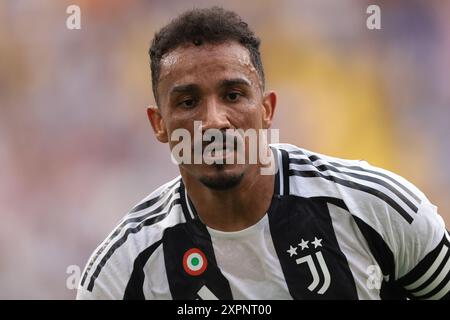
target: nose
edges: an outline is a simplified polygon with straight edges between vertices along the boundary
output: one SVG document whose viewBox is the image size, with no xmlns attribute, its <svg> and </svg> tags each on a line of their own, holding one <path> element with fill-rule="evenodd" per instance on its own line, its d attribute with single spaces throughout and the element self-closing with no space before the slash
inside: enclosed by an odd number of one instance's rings
<svg viewBox="0 0 450 320">
<path fill-rule="evenodd" d="M 226 106 L 222 104 L 214 98 L 209 98 L 205 103 L 202 119 L 202 130 L 203 132 L 209 129 L 215 129 L 224 130 L 230 128 L 230 123 L 228 119 L 227 114 Z"/>
</svg>

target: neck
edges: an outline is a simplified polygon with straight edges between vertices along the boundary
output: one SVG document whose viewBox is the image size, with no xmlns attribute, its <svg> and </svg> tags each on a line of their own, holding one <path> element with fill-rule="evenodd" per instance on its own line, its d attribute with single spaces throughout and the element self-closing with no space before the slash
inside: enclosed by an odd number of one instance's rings
<svg viewBox="0 0 450 320">
<path fill-rule="evenodd" d="M 260 175 L 260 165 L 256 165 L 248 168 L 240 184 L 231 189 L 218 191 L 209 188 L 205 186 L 199 181 L 181 170 L 181 174 L 189 196 L 193 203 L 200 218 L 208 227 L 222 231 L 238 231 L 246 228 L 258 222 L 266 213 L 269 208 L 272 199 L 274 187 L 274 175 Z"/>
</svg>

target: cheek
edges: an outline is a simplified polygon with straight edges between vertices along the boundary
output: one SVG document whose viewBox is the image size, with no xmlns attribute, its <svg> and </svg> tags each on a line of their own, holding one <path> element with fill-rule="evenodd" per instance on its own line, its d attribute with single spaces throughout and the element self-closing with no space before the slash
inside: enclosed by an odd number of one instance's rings
<svg viewBox="0 0 450 320">
<path fill-rule="evenodd" d="M 194 130 L 194 118 L 190 117 L 181 117 L 173 116 L 170 121 L 170 124 L 168 124 L 168 131 L 172 132 L 178 129 L 182 129 L 186 130 L 191 134 L 193 134 Z"/>
<path fill-rule="evenodd" d="M 194 136 L 194 125 L 193 120 L 187 120 L 177 119 L 171 118 L 170 123 L 168 123 L 167 130 L 170 148 L 172 149 L 173 147 L 181 142 L 188 143 L 186 142 L 191 142 Z"/>
<path fill-rule="evenodd" d="M 252 128 L 259 129 L 262 125 L 262 121 L 261 106 L 253 104 L 254 105 L 248 105 L 243 108 L 240 108 L 234 115 L 235 125 L 241 128 Z"/>
</svg>

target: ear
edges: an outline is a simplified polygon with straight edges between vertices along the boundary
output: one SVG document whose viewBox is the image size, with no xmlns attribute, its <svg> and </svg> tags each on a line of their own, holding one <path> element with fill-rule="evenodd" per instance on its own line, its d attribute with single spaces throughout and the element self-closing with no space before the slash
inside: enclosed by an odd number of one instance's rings
<svg viewBox="0 0 450 320">
<path fill-rule="evenodd" d="M 266 129 L 270 128 L 272 123 L 273 118 L 276 107 L 277 97 L 275 92 L 274 91 L 270 91 L 265 93 L 263 98 L 262 105 L 263 109 L 262 116 L 262 120 L 263 128 Z"/>
<path fill-rule="evenodd" d="M 147 109 L 147 115 L 156 137 L 159 141 L 163 143 L 167 143 L 168 141 L 168 136 L 164 121 L 161 115 L 161 113 L 158 107 L 153 106 L 149 106 Z"/>
</svg>

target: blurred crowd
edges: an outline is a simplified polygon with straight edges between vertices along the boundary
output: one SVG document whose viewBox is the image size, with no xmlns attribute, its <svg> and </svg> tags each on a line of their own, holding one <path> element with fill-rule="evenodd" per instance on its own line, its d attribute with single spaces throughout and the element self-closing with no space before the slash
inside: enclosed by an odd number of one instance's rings
<svg viewBox="0 0 450 320">
<path fill-rule="evenodd" d="M 146 106 L 153 103 L 147 51 L 154 33 L 177 14 L 187 9 L 215 4 L 237 11 L 262 39 L 262 52 L 268 88 L 276 90 L 279 96 L 275 127 L 280 129 L 280 140 L 322 153 L 345 158 L 362 159 L 400 174 L 418 186 L 440 210 L 449 228 L 450 224 L 450 142 L 450 2 L 435 0 L 375 1 L 381 8 L 381 30 L 366 29 L 367 8 L 371 1 L 349 0 L 220 1 L 44 0 L 40 1 L 6 0 L 0 3 L 0 298 L 62 299 L 73 298 L 76 292 L 66 286 L 68 265 L 77 265 L 83 268 L 90 254 L 129 209 L 159 185 L 177 175 L 177 169 L 170 161 L 168 147 L 155 141 L 146 117 Z M 67 18 L 66 7 L 75 3 L 81 7 L 81 30 L 67 30 L 65 23 Z"/>
</svg>

